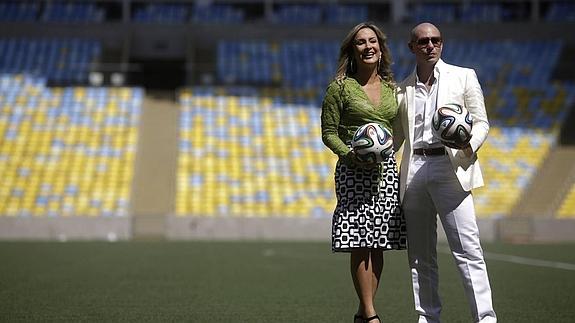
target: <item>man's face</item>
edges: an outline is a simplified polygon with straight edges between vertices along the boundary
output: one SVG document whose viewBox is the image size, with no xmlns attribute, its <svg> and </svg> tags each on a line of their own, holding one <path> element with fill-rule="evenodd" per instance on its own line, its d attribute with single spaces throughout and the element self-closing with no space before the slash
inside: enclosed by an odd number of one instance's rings
<svg viewBox="0 0 575 323">
<path fill-rule="evenodd" d="M 440 59 L 442 50 L 443 42 L 439 30 L 430 26 L 422 26 L 415 31 L 414 37 L 409 44 L 410 51 L 415 54 L 417 63 L 419 65 L 434 65 Z"/>
</svg>

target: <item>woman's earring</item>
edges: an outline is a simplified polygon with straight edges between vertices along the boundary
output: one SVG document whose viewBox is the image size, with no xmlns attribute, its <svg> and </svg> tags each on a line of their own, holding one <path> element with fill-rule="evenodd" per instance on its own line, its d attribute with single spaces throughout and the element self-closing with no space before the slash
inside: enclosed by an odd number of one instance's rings
<svg viewBox="0 0 575 323">
<path fill-rule="evenodd" d="M 355 73 L 354 59 L 350 59 L 350 72 L 351 74 Z"/>
</svg>

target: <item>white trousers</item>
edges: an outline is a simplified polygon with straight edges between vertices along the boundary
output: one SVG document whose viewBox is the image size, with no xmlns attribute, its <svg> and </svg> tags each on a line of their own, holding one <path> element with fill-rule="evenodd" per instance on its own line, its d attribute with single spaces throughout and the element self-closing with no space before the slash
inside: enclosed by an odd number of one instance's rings
<svg viewBox="0 0 575 323">
<path fill-rule="evenodd" d="M 414 155 L 410 165 L 412 177 L 407 179 L 408 184 L 403 201 L 403 208 L 406 217 L 408 237 L 408 255 L 412 278 L 415 306 L 420 322 L 440 322 L 441 303 L 438 290 L 437 239 L 437 223 L 436 218 L 438 214 L 446 234 L 449 245 L 463 283 L 474 322 L 496 322 L 496 316 L 493 308 L 490 285 L 479 237 L 472 194 L 463 190 L 453 170 L 448 156 L 422 156 Z"/>
</svg>

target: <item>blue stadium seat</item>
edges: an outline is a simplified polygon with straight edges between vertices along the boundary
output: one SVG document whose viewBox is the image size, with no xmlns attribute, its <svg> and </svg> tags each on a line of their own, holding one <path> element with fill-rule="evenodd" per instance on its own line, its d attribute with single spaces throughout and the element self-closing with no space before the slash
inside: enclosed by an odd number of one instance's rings
<svg viewBox="0 0 575 323">
<path fill-rule="evenodd" d="M 41 77 L 46 77 L 49 81 L 53 81 L 61 83 L 78 83 L 87 82 L 91 63 L 95 62 L 100 55 L 102 50 L 100 42 L 83 39 L 40 39 L 18 38 L 6 38 L 0 40 L 0 54 L 2 58 L 0 61 L 0 73 L 26 73 L 35 75 Z"/>
<path fill-rule="evenodd" d="M 26 22 L 35 21 L 39 13 L 40 3 L 35 2 L 10 1 L 6 2 L 0 2 L 0 21 Z"/>
<path fill-rule="evenodd" d="M 52 22 L 78 23 L 101 22 L 105 19 L 105 14 L 104 10 L 98 7 L 96 3 L 84 2 L 81 3 L 77 2 L 70 2 L 57 1 L 53 2 L 47 2 L 46 6 L 43 11 L 41 21 Z"/>
<path fill-rule="evenodd" d="M 186 22 L 188 14 L 188 6 L 184 4 L 151 3 L 136 8 L 132 17 L 133 21 L 145 23 L 165 23 L 180 24 Z"/>
<path fill-rule="evenodd" d="M 322 20 L 322 8 L 320 5 L 310 4 L 303 5 L 297 4 L 286 4 L 284 5 L 279 5 L 277 9 L 273 13 L 273 17 L 271 18 L 271 22 L 285 24 L 319 24 Z"/>
<path fill-rule="evenodd" d="M 217 4 L 211 4 L 207 5 L 203 4 L 197 4 L 193 6 L 191 12 L 190 21 L 194 23 L 219 23 L 227 24 L 242 23 L 245 18 L 245 12 L 241 9 L 235 7 L 231 5 Z"/>
<path fill-rule="evenodd" d="M 575 3 L 568 1 L 554 1 L 549 4 L 549 8 L 545 16 L 545 21 L 550 22 L 575 22 Z"/>
<path fill-rule="evenodd" d="M 333 4 L 327 6 L 324 12 L 325 22 L 333 24 L 356 24 L 368 20 L 368 9 L 367 5 L 359 4 L 348 5 L 340 4 Z"/>
</svg>

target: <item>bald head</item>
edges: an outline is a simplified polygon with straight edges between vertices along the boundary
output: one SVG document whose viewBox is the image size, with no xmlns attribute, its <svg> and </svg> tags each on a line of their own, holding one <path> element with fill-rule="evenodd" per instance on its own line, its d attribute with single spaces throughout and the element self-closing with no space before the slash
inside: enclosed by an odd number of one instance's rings
<svg viewBox="0 0 575 323">
<path fill-rule="evenodd" d="M 411 31 L 411 37 L 410 41 L 414 41 L 418 39 L 419 38 L 421 34 L 430 33 L 432 33 L 440 36 L 441 34 L 438 28 L 434 25 L 428 22 L 423 22 L 425 23 L 421 23 L 414 27 Z"/>
<path fill-rule="evenodd" d="M 443 46 L 443 41 L 439 29 L 434 25 L 428 22 L 424 22 L 414 27 L 411 32 L 411 38 L 408 46 L 413 54 L 415 54 L 418 70 L 424 70 L 431 71 L 436 63 L 440 60 Z"/>
</svg>

